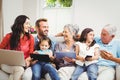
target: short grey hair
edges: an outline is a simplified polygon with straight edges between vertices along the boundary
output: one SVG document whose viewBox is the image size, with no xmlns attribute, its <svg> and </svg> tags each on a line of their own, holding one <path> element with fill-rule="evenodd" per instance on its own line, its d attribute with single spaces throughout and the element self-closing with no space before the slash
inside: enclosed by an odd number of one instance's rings
<svg viewBox="0 0 120 80">
<path fill-rule="evenodd" d="M 63 27 L 66 28 L 68 28 L 70 32 L 70 33 L 74 33 L 76 37 L 77 33 L 78 35 L 79 30 L 79 26 L 75 24 L 76 25 L 71 24 L 67 24 Z"/>
<path fill-rule="evenodd" d="M 107 30 L 110 35 L 115 35 L 117 30 L 116 26 L 115 26 L 111 24 L 108 24 L 104 26 L 103 29 Z"/>
</svg>

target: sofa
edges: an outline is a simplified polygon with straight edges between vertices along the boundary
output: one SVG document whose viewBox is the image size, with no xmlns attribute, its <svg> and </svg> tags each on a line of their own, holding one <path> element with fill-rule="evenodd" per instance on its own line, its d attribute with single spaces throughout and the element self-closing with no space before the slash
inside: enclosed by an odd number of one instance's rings
<svg viewBox="0 0 120 80">
<path fill-rule="evenodd" d="M 117 64 L 115 69 L 116 70 L 116 74 L 115 74 L 115 80 L 120 80 L 120 64 Z M 78 80 L 89 80 L 87 79 L 87 75 L 85 71 L 81 76 L 80 75 Z M 63 41 L 63 38 L 62 37 L 58 37 L 56 39 L 57 42 L 62 42 Z M 82 78 L 82 79 L 81 79 Z M 84 78 L 84 79 L 83 79 Z"/>
<path fill-rule="evenodd" d="M 2 78 L 2 80 L 12 80 L 10 79 L 11 76 L 7 74 L 4 74 L 4 72 L 0 69 L 0 76 Z M 116 69 L 116 75 L 115 75 L 115 80 L 120 80 L 120 65 L 118 63 L 115 69 Z M 89 80 L 86 78 L 87 76 L 85 72 L 81 76 L 84 76 L 84 77 L 82 77 L 82 79 L 81 79 L 81 77 L 79 77 L 79 80 Z M 56 39 L 57 42 L 60 42 L 63 41 L 63 38 L 62 37 L 58 37 Z M 49 75 L 47 74 L 45 76 L 47 80 L 50 80 Z M 41 79 L 41 80 L 45 80 L 45 79 Z M 83 79 L 83 78 L 85 78 Z"/>
<path fill-rule="evenodd" d="M 120 80 L 120 65 L 117 65 L 116 68 L 116 73 L 115 77 L 116 79 L 114 80 Z M 4 74 L 4 72 L 0 70 L 0 77 L 2 77 L 2 80 L 7 80 L 11 77 L 8 75 Z M 44 76 L 48 79 L 47 80 L 50 80 L 47 78 L 50 76 L 48 75 Z M 83 74 L 85 74 L 87 73 L 82 74 L 84 75 L 85 77 L 86 75 Z M 42 79 L 40 80 L 44 80 L 46 79 Z M 83 79 L 86 80 L 88 79 Z"/>
<path fill-rule="evenodd" d="M 115 69 L 116 71 L 115 75 L 115 79 L 113 80 L 120 80 L 120 65 L 117 65 Z M 85 71 L 82 75 L 81 73 L 81 77 L 80 75 L 78 80 L 88 80 L 86 72 Z"/>
<path fill-rule="evenodd" d="M 116 69 L 116 80 L 120 80 L 120 64 L 117 64 Z"/>
</svg>

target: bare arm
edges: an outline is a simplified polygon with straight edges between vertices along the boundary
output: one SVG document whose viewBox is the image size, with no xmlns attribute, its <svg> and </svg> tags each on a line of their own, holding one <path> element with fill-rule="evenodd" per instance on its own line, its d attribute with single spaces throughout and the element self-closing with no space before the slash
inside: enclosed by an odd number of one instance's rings
<svg viewBox="0 0 120 80">
<path fill-rule="evenodd" d="M 58 32 L 55 36 L 55 37 L 59 37 L 63 36 L 63 33 L 61 31 L 59 34 Z"/>
<path fill-rule="evenodd" d="M 97 60 L 99 57 L 99 48 L 97 47 L 95 48 L 94 57 L 93 55 L 92 60 Z"/>
<path fill-rule="evenodd" d="M 115 62 L 120 64 L 120 58 L 111 57 L 113 58 L 109 59 Z"/>
<path fill-rule="evenodd" d="M 101 50 L 101 54 L 102 58 L 113 61 L 117 63 L 120 63 L 120 58 L 117 58 L 112 55 L 113 54 L 106 51 Z"/>
<path fill-rule="evenodd" d="M 79 47 L 77 44 L 75 48 L 76 55 L 76 59 L 82 61 L 86 60 L 84 58 L 80 56 L 79 55 L 79 50 L 80 52 Z"/>
<path fill-rule="evenodd" d="M 56 58 L 53 56 L 53 53 L 50 49 L 49 53 L 47 53 L 52 61 Z"/>
</svg>

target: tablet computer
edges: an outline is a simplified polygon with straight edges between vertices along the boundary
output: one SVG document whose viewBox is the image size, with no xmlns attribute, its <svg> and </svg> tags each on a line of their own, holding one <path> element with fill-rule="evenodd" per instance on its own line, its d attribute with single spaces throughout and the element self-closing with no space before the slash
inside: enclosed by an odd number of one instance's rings
<svg viewBox="0 0 120 80">
<path fill-rule="evenodd" d="M 57 58 L 61 58 L 65 57 L 74 58 L 75 60 L 76 56 L 76 53 L 74 52 L 55 52 L 56 59 Z"/>
<path fill-rule="evenodd" d="M 49 55 L 43 54 L 30 54 L 30 57 L 34 59 L 32 60 L 36 60 L 44 62 L 50 62 L 51 61 L 49 57 Z"/>
</svg>

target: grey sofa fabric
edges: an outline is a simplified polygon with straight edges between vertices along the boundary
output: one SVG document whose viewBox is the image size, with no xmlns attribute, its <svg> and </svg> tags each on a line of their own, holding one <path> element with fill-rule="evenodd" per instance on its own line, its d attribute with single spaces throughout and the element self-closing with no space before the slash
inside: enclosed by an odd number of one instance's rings
<svg viewBox="0 0 120 80">
<path fill-rule="evenodd" d="M 116 67 L 116 80 L 120 80 L 120 65 L 119 63 Z"/>
</svg>

